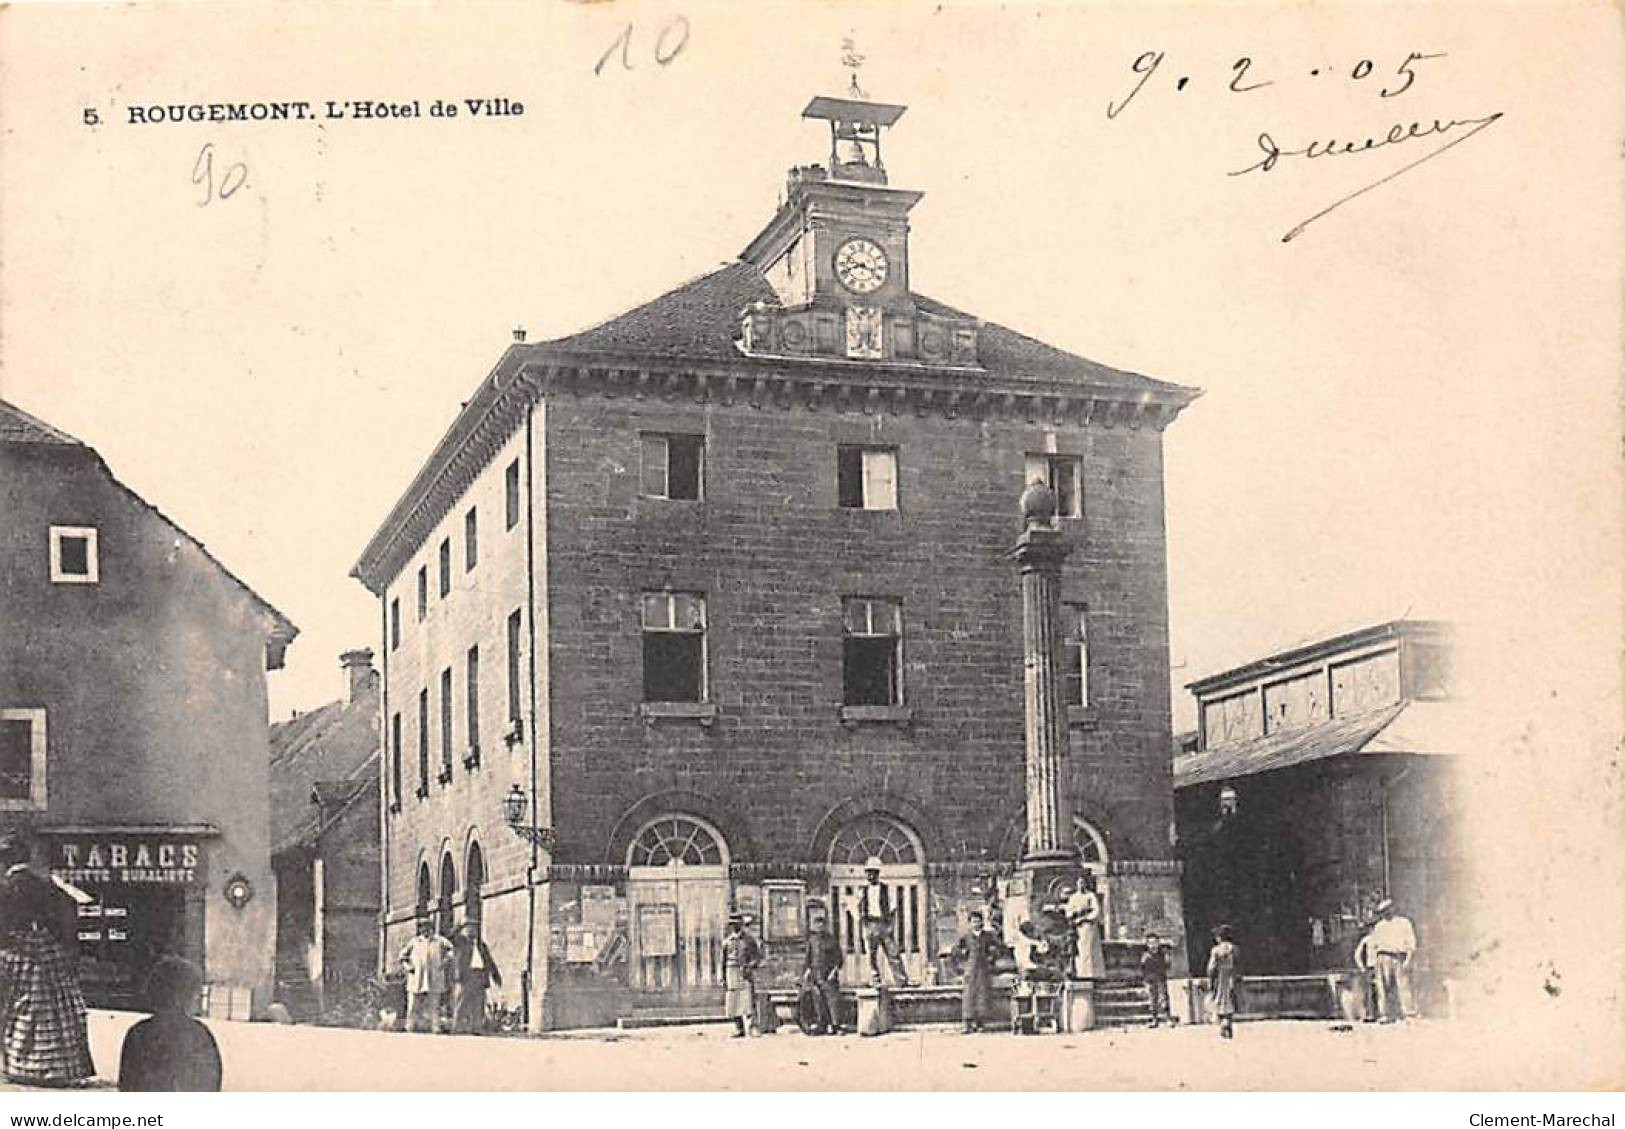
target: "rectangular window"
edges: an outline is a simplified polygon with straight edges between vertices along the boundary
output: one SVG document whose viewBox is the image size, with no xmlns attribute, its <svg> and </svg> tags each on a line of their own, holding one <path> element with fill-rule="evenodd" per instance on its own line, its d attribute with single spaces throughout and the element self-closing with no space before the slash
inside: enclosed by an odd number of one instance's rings
<svg viewBox="0 0 1625 1129">
<path fill-rule="evenodd" d="M 1065 705 L 1073 707 L 1085 707 L 1089 705 L 1087 607 L 1081 604 L 1063 604 L 1062 643 L 1063 647 L 1062 670 Z"/>
<path fill-rule="evenodd" d="M 0 708 L 0 811 L 44 810 L 47 802 L 46 785 L 46 711 L 42 708 Z"/>
<path fill-rule="evenodd" d="M 506 467 L 505 478 L 505 528 L 511 530 L 518 524 L 520 513 L 520 461 L 516 459 Z"/>
<path fill-rule="evenodd" d="M 642 439 L 642 493 L 647 496 L 681 500 L 699 500 L 703 494 L 703 437 L 695 435 L 667 434 L 643 434 Z"/>
<path fill-rule="evenodd" d="M 453 751 L 453 678 L 451 668 L 445 668 L 440 677 L 440 714 L 441 768 L 440 779 L 442 783 L 449 781 L 452 775 Z"/>
<path fill-rule="evenodd" d="M 471 754 L 477 752 L 479 745 L 479 650 L 477 645 L 468 649 L 466 659 L 466 702 L 468 747 Z"/>
<path fill-rule="evenodd" d="M 420 690 L 418 702 L 418 781 L 417 796 L 422 797 L 427 796 L 429 791 L 429 692 L 427 688 Z"/>
<path fill-rule="evenodd" d="M 99 560 L 97 530 L 92 527 L 51 526 L 49 530 L 49 554 L 50 578 L 53 583 L 70 584 L 94 584 L 99 582 Z"/>
<path fill-rule="evenodd" d="M 451 546 L 450 537 L 442 539 L 438 552 L 438 580 L 439 594 L 442 599 L 448 596 L 451 589 Z"/>
<path fill-rule="evenodd" d="M 399 648 L 401 636 L 401 615 L 399 597 L 391 599 L 390 610 L 390 650 Z"/>
<path fill-rule="evenodd" d="M 521 610 L 516 610 L 509 615 L 507 623 L 508 715 L 510 723 L 518 724 L 522 719 L 521 676 Z"/>
<path fill-rule="evenodd" d="M 391 718 L 391 737 L 390 794 L 392 806 L 395 810 L 399 810 L 402 800 L 402 715 L 397 711 Z"/>
<path fill-rule="evenodd" d="M 1036 479 L 1045 482 L 1057 496 L 1057 517 L 1075 519 L 1083 517 L 1081 458 L 1074 456 L 1043 454 L 1027 454 L 1026 459 L 1025 482 L 1029 484 Z"/>
<path fill-rule="evenodd" d="M 478 559 L 477 522 L 477 508 L 471 507 L 465 515 L 464 527 L 465 541 L 465 572 L 474 570 Z"/>
<path fill-rule="evenodd" d="M 897 510 L 897 449 L 843 445 L 837 448 L 837 483 L 838 503 L 841 507 L 875 510 Z"/>
<path fill-rule="evenodd" d="M 653 702 L 701 702 L 707 700 L 705 649 L 705 597 L 695 593 L 651 592 L 643 594 L 642 603 L 644 701 Z"/>
<path fill-rule="evenodd" d="M 849 706 L 894 706 L 902 704 L 901 661 L 901 606 L 896 600 L 863 597 L 843 599 L 843 702 Z"/>
<path fill-rule="evenodd" d="M 417 578 L 417 618 L 420 622 L 424 620 L 427 612 L 428 594 L 428 580 L 427 565 L 419 567 Z"/>
</svg>

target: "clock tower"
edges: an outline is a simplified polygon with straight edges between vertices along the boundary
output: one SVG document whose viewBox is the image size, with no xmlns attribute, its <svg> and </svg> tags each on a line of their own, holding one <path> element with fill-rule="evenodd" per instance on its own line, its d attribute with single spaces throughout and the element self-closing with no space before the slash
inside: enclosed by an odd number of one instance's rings
<svg viewBox="0 0 1625 1129">
<path fill-rule="evenodd" d="M 881 134 L 899 120 L 907 107 L 848 98 L 816 97 L 804 108 L 803 117 L 828 122 L 830 135 L 828 163 L 790 169 L 785 203 L 741 255 L 771 284 L 779 305 L 760 302 L 744 312 L 739 347 L 748 354 L 976 368 L 976 320 L 922 310 L 909 289 L 908 214 L 924 193 L 891 187 L 881 155 Z"/>
</svg>

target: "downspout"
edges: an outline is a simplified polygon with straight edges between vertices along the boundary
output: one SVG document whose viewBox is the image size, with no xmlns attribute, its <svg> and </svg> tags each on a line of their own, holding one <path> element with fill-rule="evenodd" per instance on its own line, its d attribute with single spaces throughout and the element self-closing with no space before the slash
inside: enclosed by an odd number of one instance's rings
<svg viewBox="0 0 1625 1129">
<path fill-rule="evenodd" d="M 386 972 L 387 925 L 389 912 L 389 854 L 390 828 L 389 792 L 392 764 L 389 743 L 389 666 L 390 660 L 388 610 L 388 590 L 387 584 L 379 596 L 381 620 L 381 671 L 379 729 L 379 749 L 380 861 L 380 906 L 377 922 L 378 943 L 377 952 L 377 974 L 381 980 Z"/>
<path fill-rule="evenodd" d="M 522 977 L 524 1027 L 532 1030 L 531 1001 L 533 995 L 536 921 L 536 884 L 540 867 L 538 771 L 536 619 L 534 484 L 535 474 L 533 436 L 534 398 L 527 403 L 525 429 L 525 461 L 527 618 L 529 635 L 529 674 L 530 722 L 529 729 L 530 855 L 526 883 L 528 904 L 525 966 Z"/>
</svg>

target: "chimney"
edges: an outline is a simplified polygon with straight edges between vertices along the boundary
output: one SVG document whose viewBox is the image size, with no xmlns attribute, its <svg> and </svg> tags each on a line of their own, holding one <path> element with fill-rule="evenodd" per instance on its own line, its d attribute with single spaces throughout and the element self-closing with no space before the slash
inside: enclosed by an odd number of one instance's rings
<svg viewBox="0 0 1625 1129">
<path fill-rule="evenodd" d="M 361 648 L 344 652 L 340 656 L 340 662 L 347 675 L 348 700 L 353 703 L 361 696 L 371 691 L 376 684 L 378 675 L 372 664 L 374 652 L 369 648 Z"/>
</svg>

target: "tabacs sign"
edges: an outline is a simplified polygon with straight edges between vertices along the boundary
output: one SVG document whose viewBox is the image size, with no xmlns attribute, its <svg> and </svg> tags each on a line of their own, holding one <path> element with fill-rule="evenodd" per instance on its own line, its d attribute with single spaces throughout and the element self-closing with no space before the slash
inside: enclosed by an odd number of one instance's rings
<svg viewBox="0 0 1625 1129">
<path fill-rule="evenodd" d="M 52 848 L 52 873 L 65 881 L 76 884 L 107 884 L 186 885 L 199 881 L 201 860 L 199 845 L 194 842 L 160 838 L 111 839 L 59 840 Z"/>
</svg>

